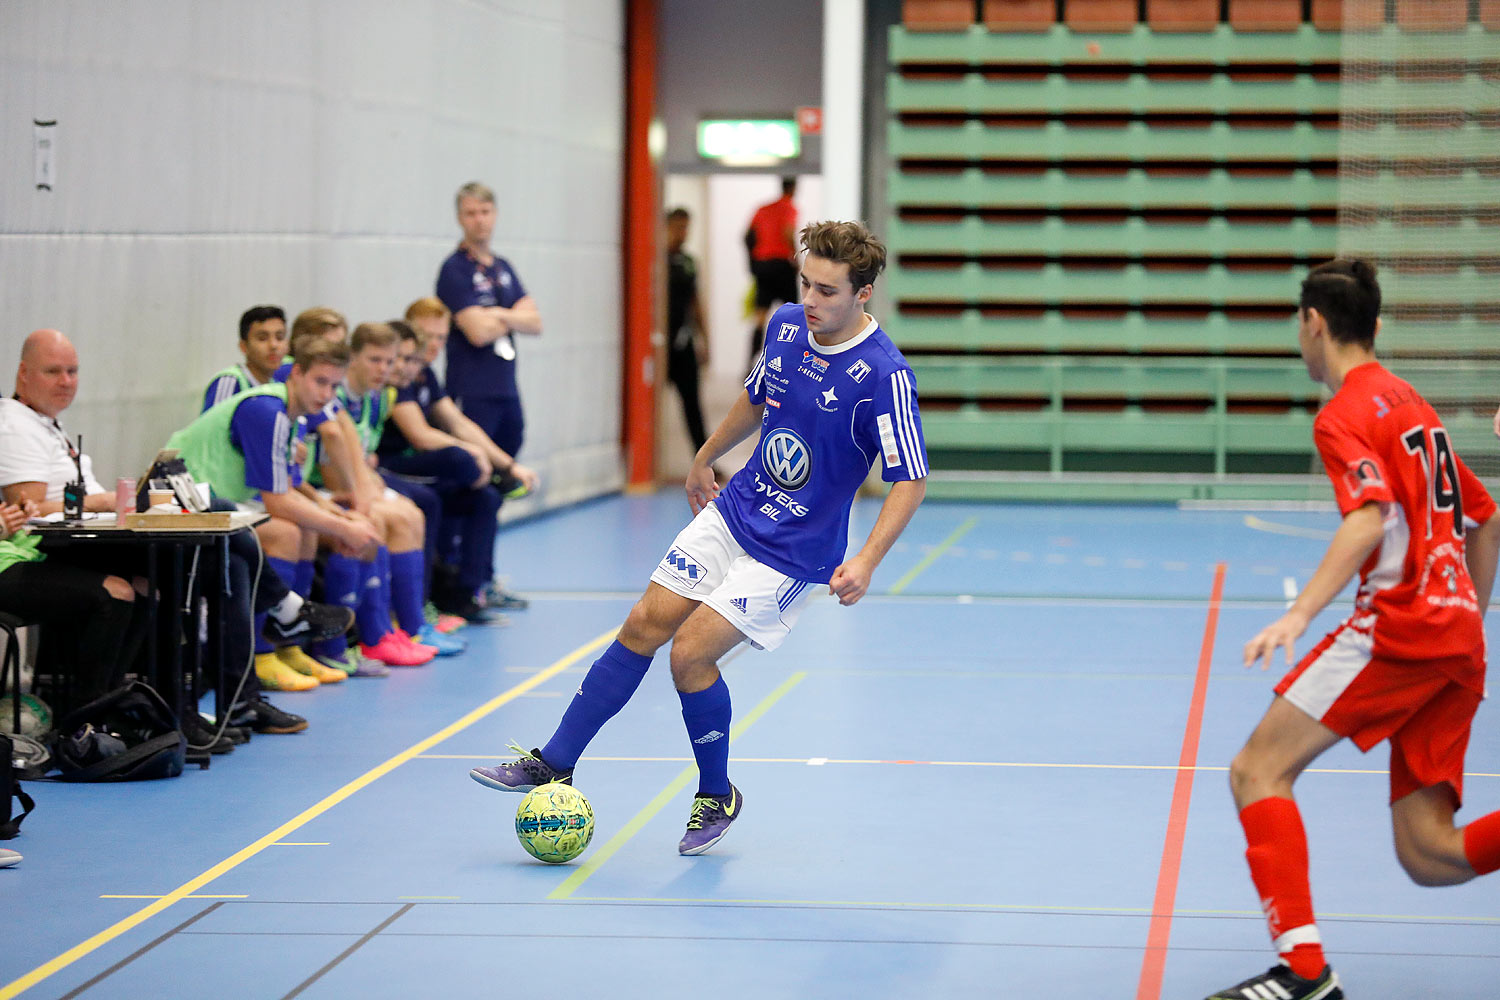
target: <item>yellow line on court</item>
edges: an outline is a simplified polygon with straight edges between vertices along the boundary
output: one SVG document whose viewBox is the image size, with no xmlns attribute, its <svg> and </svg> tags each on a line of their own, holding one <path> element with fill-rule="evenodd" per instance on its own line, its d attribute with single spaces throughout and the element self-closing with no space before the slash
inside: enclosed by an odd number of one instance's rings
<svg viewBox="0 0 1500 1000">
<path fill-rule="evenodd" d="M 149 899 L 153 900 L 167 898 L 160 895 L 134 894 L 102 894 L 97 898 L 104 899 Z M 249 895 L 241 894 L 225 894 L 221 895 L 201 894 L 192 894 L 182 898 L 191 899 L 247 899 Z"/>
<path fill-rule="evenodd" d="M 611 857 L 621 848 L 674 797 L 687 785 L 697 771 L 696 764 L 690 764 L 606 843 L 591 854 L 588 860 L 546 896 L 550 900 L 567 899 Z M 731 728 L 730 739 L 735 741 L 768 710 L 807 676 L 806 671 L 798 671 L 790 676 Z"/>
<path fill-rule="evenodd" d="M 0 1000 L 9 1000 L 127 932 L 225 874 L 398 767 L 459 732 L 526 692 L 548 680 L 612 640 L 617 630 L 611 629 L 553 664 L 468 713 L 450 725 L 387 760 L 339 789 L 269 833 L 143 908 L 0 988 Z"/>
<path fill-rule="evenodd" d="M 887 591 L 887 595 L 898 595 L 919 575 L 929 567 L 961 538 L 976 526 L 978 518 L 969 517 L 946 539 L 931 551 L 915 566 L 904 575 Z"/>
</svg>

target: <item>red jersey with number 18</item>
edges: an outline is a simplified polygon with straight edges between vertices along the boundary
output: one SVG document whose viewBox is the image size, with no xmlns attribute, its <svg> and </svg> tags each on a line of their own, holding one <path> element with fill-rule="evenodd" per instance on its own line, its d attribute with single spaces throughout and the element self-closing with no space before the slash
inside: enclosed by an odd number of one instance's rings
<svg viewBox="0 0 1500 1000">
<path fill-rule="evenodd" d="M 1461 461 L 1433 408 L 1407 383 L 1373 361 L 1353 368 L 1314 422 L 1314 440 L 1333 484 L 1340 512 L 1345 515 L 1369 502 L 1378 503 L 1384 520 L 1384 539 L 1361 568 L 1361 579 L 1350 627 L 1373 635 L 1375 656 L 1399 660 L 1473 659 L 1479 665 L 1480 677 L 1453 678 L 1469 685 L 1482 684 L 1484 638 L 1475 590 L 1463 554 L 1465 526 L 1481 524 L 1495 514 L 1496 505 L 1477 477 Z"/>
</svg>

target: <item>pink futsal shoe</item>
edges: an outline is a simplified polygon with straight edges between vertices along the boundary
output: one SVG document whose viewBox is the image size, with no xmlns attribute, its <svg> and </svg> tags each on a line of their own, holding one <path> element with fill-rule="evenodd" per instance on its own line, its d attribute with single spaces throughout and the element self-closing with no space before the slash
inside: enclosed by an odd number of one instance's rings
<svg viewBox="0 0 1500 1000">
<path fill-rule="evenodd" d="M 436 651 L 429 647 L 417 646 L 408 640 L 404 642 L 393 632 L 385 634 L 376 645 L 360 645 L 361 653 L 368 658 L 378 660 L 390 666 L 397 667 L 419 666 L 427 663 L 436 655 Z"/>
<path fill-rule="evenodd" d="M 394 630 L 394 635 L 400 640 L 418 650 L 430 650 L 433 656 L 441 655 L 442 651 L 439 647 L 421 642 L 414 638 L 403 629 L 398 628 Z"/>
</svg>

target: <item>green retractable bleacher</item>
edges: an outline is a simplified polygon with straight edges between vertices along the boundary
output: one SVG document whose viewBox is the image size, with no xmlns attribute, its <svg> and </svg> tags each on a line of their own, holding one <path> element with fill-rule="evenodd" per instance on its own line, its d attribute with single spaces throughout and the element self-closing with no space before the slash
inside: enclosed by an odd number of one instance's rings
<svg viewBox="0 0 1500 1000">
<path fill-rule="evenodd" d="M 1309 267 L 1335 255 L 1339 214 L 1340 33 L 1302 24 L 1278 33 L 1238 32 L 1225 23 L 1206 31 L 1077 32 L 1059 23 L 1041 31 L 958 27 L 949 21 L 939 30 L 891 29 L 887 80 L 890 327 L 917 375 L 936 496 L 1140 498 L 1323 496 L 1309 433 L 1323 390 L 1308 379 L 1296 348 L 1294 310 L 1299 283 Z M 1461 262 L 1413 282 L 1397 267 L 1382 271 L 1387 296 L 1410 304 L 1394 347 L 1416 357 L 1454 331 L 1473 332 L 1495 316 L 1494 271 Z M 1421 115 L 1433 109 L 1496 104 L 1493 66 L 1477 64 L 1442 81 L 1404 79 L 1390 66 L 1363 95 L 1393 114 Z M 1431 177 L 1379 165 L 1374 197 L 1398 190 L 1469 226 L 1474 205 L 1500 205 L 1500 170 L 1481 164 Z M 1403 373 L 1429 396 L 1483 394 L 1484 386 L 1429 357 L 1402 365 Z M 1486 422 L 1459 416 L 1449 430 L 1477 447 Z M 1496 122 L 1468 120 L 1453 128 L 1492 130 Z"/>
</svg>

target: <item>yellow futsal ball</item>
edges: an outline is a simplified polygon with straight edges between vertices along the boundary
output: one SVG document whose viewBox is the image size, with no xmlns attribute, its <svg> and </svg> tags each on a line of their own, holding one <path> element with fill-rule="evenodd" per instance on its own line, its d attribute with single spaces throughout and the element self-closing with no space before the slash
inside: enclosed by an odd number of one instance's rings
<svg viewBox="0 0 1500 1000">
<path fill-rule="evenodd" d="M 591 840 L 594 824 L 592 807 L 584 795 L 570 785 L 557 782 L 537 786 L 525 795 L 517 811 L 515 825 L 517 837 L 524 849 L 535 858 L 550 864 L 560 864 L 570 861 L 582 853 Z"/>
</svg>

